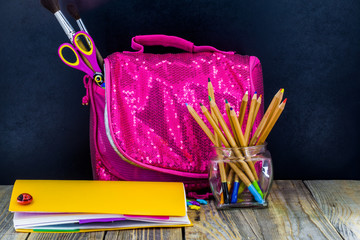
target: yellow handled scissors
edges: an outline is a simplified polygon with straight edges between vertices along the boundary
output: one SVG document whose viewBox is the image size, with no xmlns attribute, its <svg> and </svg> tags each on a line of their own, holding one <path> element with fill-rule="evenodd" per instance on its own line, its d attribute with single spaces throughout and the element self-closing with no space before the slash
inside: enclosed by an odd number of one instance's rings
<svg viewBox="0 0 360 240">
<path fill-rule="evenodd" d="M 84 72 L 93 78 L 98 85 L 104 88 L 105 87 L 103 74 L 97 62 L 96 53 L 96 48 L 93 40 L 90 35 L 82 31 L 78 31 L 74 36 L 73 45 L 68 43 L 61 44 L 59 48 L 58 52 L 60 59 L 67 65 L 73 68 L 80 70 Z M 63 49 L 70 49 L 74 54 L 77 59 L 73 62 L 68 61 L 63 55 Z M 89 48 L 87 50 L 81 40 L 81 37 L 84 37 L 89 44 Z M 91 67 L 86 64 L 82 58 L 82 56 L 88 61 Z"/>
</svg>

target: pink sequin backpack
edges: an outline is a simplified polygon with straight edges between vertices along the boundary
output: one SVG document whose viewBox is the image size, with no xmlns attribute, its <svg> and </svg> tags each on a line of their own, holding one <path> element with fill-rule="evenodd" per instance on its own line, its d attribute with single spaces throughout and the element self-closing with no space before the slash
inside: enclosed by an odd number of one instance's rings
<svg viewBox="0 0 360 240">
<path fill-rule="evenodd" d="M 162 35 L 145 35 L 132 38 L 132 47 L 137 52 L 117 52 L 105 58 L 105 90 L 99 87 L 86 76 L 84 82 L 88 94 L 83 99 L 83 103 L 90 102 L 90 139 L 91 155 L 94 179 L 101 180 L 156 181 L 177 181 L 184 182 L 187 191 L 199 191 L 208 187 L 208 174 L 207 165 L 212 153 L 212 145 L 210 141 L 189 113 L 184 103 L 190 103 L 208 125 L 207 120 L 202 116 L 198 103 L 202 103 L 209 108 L 207 85 L 208 78 L 210 78 L 214 87 L 216 102 L 226 118 L 225 104 L 225 98 L 238 112 L 241 99 L 246 90 L 251 96 L 255 91 L 263 95 L 262 71 L 259 58 L 220 51 L 210 46 L 196 46 L 192 43 L 178 37 Z M 152 54 L 143 52 L 144 46 L 151 45 L 169 46 L 182 49 L 187 52 L 174 54 Z M 263 114 L 263 108 L 261 108 L 255 122 L 256 127 Z"/>
</svg>

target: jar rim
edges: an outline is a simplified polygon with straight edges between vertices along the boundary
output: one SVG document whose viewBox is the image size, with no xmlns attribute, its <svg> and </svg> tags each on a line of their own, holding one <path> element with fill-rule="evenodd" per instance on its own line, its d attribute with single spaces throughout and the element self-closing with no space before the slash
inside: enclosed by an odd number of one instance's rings
<svg viewBox="0 0 360 240">
<path fill-rule="evenodd" d="M 213 148 L 218 149 L 228 150 L 235 149 L 253 149 L 266 148 L 268 144 L 266 143 L 268 142 L 264 142 L 262 145 L 258 145 L 245 147 L 238 147 L 232 148 L 234 147 L 229 148 L 223 147 L 218 147 L 214 145 L 212 145 Z"/>
</svg>

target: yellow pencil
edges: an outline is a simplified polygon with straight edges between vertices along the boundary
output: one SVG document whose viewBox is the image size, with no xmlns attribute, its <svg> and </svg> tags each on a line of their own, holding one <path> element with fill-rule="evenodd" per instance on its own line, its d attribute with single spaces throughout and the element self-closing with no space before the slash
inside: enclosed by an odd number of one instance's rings
<svg viewBox="0 0 360 240">
<path fill-rule="evenodd" d="M 244 136 L 242 132 L 241 127 L 238 121 L 236 121 L 237 119 L 236 114 L 233 108 L 230 108 L 230 117 L 233 122 L 235 131 L 233 131 L 237 136 L 239 140 L 240 145 L 238 146 L 245 147 L 246 147 L 246 142 Z"/>
<path fill-rule="evenodd" d="M 210 78 L 208 78 L 208 92 L 209 96 L 210 96 L 215 99 L 213 86 L 211 82 Z M 216 133 L 215 131 L 214 135 L 216 144 L 214 145 L 218 145 L 221 146 L 221 143 L 218 141 L 220 141 L 217 134 Z M 214 113 L 212 112 L 211 111 L 211 115 L 217 125 L 218 125 L 218 121 Z"/>
<path fill-rule="evenodd" d="M 186 105 L 190 113 L 193 117 L 195 120 L 203 130 L 208 137 L 212 142 L 215 146 L 216 144 L 214 136 L 210 130 L 203 121 L 193 108 L 193 107 L 189 105 L 186 102 Z"/>
<path fill-rule="evenodd" d="M 233 169 L 231 169 L 227 177 L 227 184 L 228 192 L 232 191 L 231 190 L 232 182 L 233 182 L 235 173 Z"/>
<path fill-rule="evenodd" d="M 223 134 L 220 129 L 218 125 L 217 125 L 207 109 L 204 105 L 200 103 L 201 108 L 203 113 L 211 125 L 221 141 L 226 148 L 230 148 L 230 146 L 228 142 Z M 222 146 L 217 146 L 220 147 Z"/>
<path fill-rule="evenodd" d="M 230 112 L 230 108 L 231 108 L 229 103 L 225 98 L 225 104 L 226 102 L 225 106 L 227 115 L 231 128 L 231 129 L 233 133 L 233 135 L 238 146 L 240 146 L 239 140 L 235 132 L 234 124 L 232 118 L 231 120 Z M 237 119 L 236 120 L 237 122 Z"/>
<path fill-rule="evenodd" d="M 241 103 L 240 112 L 239 110 L 239 115 L 238 119 L 240 126 L 242 126 L 246 110 L 248 101 L 248 92 L 247 90 L 243 97 Z"/>
<path fill-rule="evenodd" d="M 249 146 L 253 146 L 256 144 L 257 140 L 261 134 L 261 133 L 264 128 L 267 121 L 270 116 L 271 118 L 271 114 L 277 105 L 279 105 L 275 103 L 280 103 L 281 99 L 281 94 L 282 94 L 284 90 L 282 89 L 280 89 L 275 95 L 272 100 L 257 128 L 252 138 L 251 139 Z M 279 100 L 280 97 L 280 101 Z"/>
<path fill-rule="evenodd" d="M 260 191 L 256 189 L 255 185 L 251 183 L 247 177 L 234 163 L 230 162 L 228 163 L 232 169 L 240 179 L 248 188 L 250 192 L 251 192 L 255 199 L 255 200 L 261 204 L 262 204 L 265 202 L 261 196 L 259 192 Z M 257 183 L 256 184 L 257 186 Z"/>
<path fill-rule="evenodd" d="M 240 143 L 242 147 L 247 147 L 245 139 L 239 124 L 238 121 L 234 121 L 234 123 L 235 131 L 238 136 L 240 140 Z M 256 181 L 260 180 L 259 179 L 255 169 L 254 164 L 251 160 L 247 160 L 249 161 L 246 161 L 250 168 L 254 176 Z M 236 120 L 236 115 L 235 111 L 231 108 L 230 109 L 230 114 L 232 119 L 235 120 Z"/>
<path fill-rule="evenodd" d="M 269 115 L 265 124 L 265 126 L 268 125 L 269 122 L 276 109 L 276 106 L 279 106 L 282 100 L 284 92 L 284 91 L 283 87 L 282 89 L 280 89 L 279 97 L 276 100 L 274 104 L 274 106 L 272 110 Z"/>
<path fill-rule="evenodd" d="M 212 98 L 209 98 L 212 111 L 214 111 L 216 116 L 217 117 L 222 128 L 224 132 L 231 147 L 232 147 L 235 154 L 240 160 L 239 162 L 242 168 L 246 174 L 249 178 L 251 182 L 255 182 L 255 178 L 251 170 L 244 160 L 244 158 L 238 147 L 227 126 L 215 102 L 210 99 Z"/>
<path fill-rule="evenodd" d="M 221 126 L 228 141 L 228 142 L 233 149 L 234 147 L 234 152 L 236 156 L 243 159 L 243 156 L 239 150 L 237 145 L 227 125 L 226 124 L 224 119 L 221 114 L 219 109 L 214 101 L 212 101 L 211 97 L 209 97 L 211 110 L 214 111 L 214 112 L 216 116 L 219 121 L 220 125 Z"/>
<path fill-rule="evenodd" d="M 252 98 L 249 112 L 247 121 L 246 128 L 244 136 L 246 141 L 246 145 L 248 144 L 250 135 L 252 119 L 254 114 L 257 98 L 257 93 L 255 92 Z"/>
<path fill-rule="evenodd" d="M 252 119 L 251 128 L 252 129 L 253 129 L 253 125 L 255 121 L 259 110 L 261 105 L 262 99 L 262 95 L 260 95 L 256 102 L 256 104 L 254 114 Z"/>
<path fill-rule="evenodd" d="M 226 170 L 224 164 L 225 163 L 221 161 L 220 160 L 218 164 L 219 166 L 219 170 L 222 184 L 223 192 L 221 198 L 221 200 L 225 202 L 226 203 L 228 203 L 230 199 L 229 200 L 229 195 L 227 191 L 226 190 L 226 178 L 227 180 Z M 208 78 L 208 95 L 215 99 L 213 86 L 211 82 L 210 78 Z M 216 144 L 214 144 L 215 146 L 220 147 L 221 147 L 221 143 L 219 138 L 215 131 L 214 133 L 214 136 Z M 211 116 L 214 120 L 216 124 L 217 125 L 218 125 L 218 121 L 214 113 L 215 112 L 211 112 Z M 217 151 L 218 156 L 221 156 L 221 154 Z"/>
<path fill-rule="evenodd" d="M 260 137 L 258 141 L 257 145 L 259 145 L 263 144 L 277 121 L 285 107 L 287 101 L 287 97 L 276 109 L 273 115 L 268 124 L 265 128 L 262 135 Z"/>
<path fill-rule="evenodd" d="M 258 185 L 256 181 L 250 182 L 249 178 L 239 169 L 235 163 L 231 162 L 227 163 L 239 177 L 241 180 L 248 188 L 255 198 L 255 200 L 262 204 L 264 203 L 264 201 L 261 196 L 259 192 L 261 192 Z M 201 104 L 200 103 L 203 112 L 210 123 L 219 136 L 225 147 L 228 148 L 230 147 L 229 144 L 223 135 L 221 131 L 214 121 L 206 108 L 206 107 Z M 247 164 L 243 161 L 240 162 L 244 162 L 247 167 Z M 226 189 L 227 191 L 227 187 L 222 189 Z M 220 199 L 223 200 L 223 197 Z"/>
</svg>

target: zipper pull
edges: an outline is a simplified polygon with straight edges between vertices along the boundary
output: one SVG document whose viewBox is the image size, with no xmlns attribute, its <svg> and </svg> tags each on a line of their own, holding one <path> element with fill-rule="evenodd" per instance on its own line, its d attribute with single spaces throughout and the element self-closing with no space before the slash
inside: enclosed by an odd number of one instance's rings
<svg viewBox="0 0 360 240">
<path fill-rule="evenodd" d="M 82 99 L 82 105 L 88 105 L 89 103 L 89 86 L 91 78 L 90 76 L 86 75 L 85 75 L 83 79 L 84 86 L 86 90 L 86 94 Z"/>
</svg>

